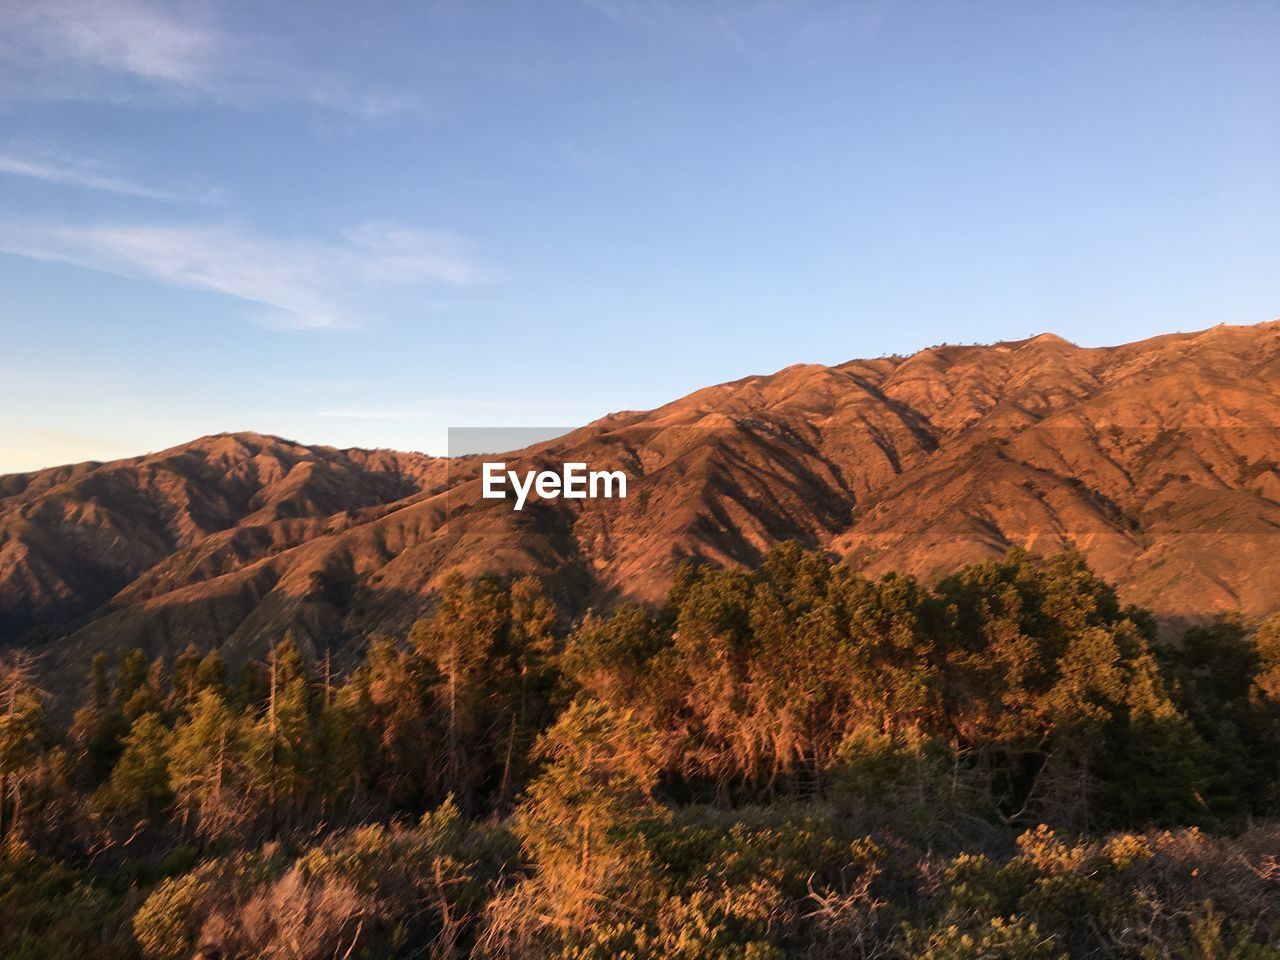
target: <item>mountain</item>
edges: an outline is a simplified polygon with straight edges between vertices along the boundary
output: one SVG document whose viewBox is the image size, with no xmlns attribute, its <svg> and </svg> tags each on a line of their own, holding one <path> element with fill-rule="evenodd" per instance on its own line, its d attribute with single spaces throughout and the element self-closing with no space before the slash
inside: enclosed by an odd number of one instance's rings
<svg viewBox="0 0 1280 960">
<path fill-rule="evenodd" d="M 1279 322 L 1160 337 L 1117 347 L 1084 349 L 1052 335 L 985 346 L 940 345 L 914 354 L 823 366 L 806 364 L 707 388 L 652 411 L 614 413 L 562 437 L 505 455 L 509 468 L 521 471 L 575 460 L 630 476 L 626 500 L 533 500 L 521 511 L 481 496 L 480 459 L 313 447 L 255 434 L 218 435 L 143 457 L 0 477 L 0 641 L 45 646 L 56 663 L 78 667 L 96 650 L 137 643 L 155 654 L 194 643 L 246 657 L 291 627 L 306 646 L 346 651 L 370 632 L 404 632 L 446 572 L 538 572 L 569 607 L 659 597 L 682 557 L 751 565 L 774 543 L 788 538 L 834 552 L 871 576 L 898 569 L 927 578 L 1016 546 L 1043 553 L 1075 544 L 1123 594 L 1173 625 L 1235 608 L 1255 617 L 1280 607 L 1280 375 Z"/>
</svg>

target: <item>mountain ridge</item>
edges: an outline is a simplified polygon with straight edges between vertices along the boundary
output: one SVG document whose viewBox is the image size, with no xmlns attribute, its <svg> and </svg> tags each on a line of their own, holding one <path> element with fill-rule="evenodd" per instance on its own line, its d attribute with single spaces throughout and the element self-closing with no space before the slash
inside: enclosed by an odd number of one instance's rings
<svg viewBox="0 0 1280 960">
<path fill-rule="evenodd" d="M 37 644 L 68 665 L 120 643 L 169 652 L 190 642 L 248 657 L 290 628 L 312 649 L 349 650 L 370 632 L 402 632 L 422 610 L 445 572 L 539 573 L 567 608 L 660 596 L 680 559 L 751 565 L 774 543 L 790 538 L 836 554 L 872 577 L 895 569 L 928 579 L 1015 546 L 1037 552 L 1076 546 L 1128 601 L 1148 606 L 1167 622 L 1185 622 L 1235 608 L 1258 617 L 1280 606 L 1280 572 L 1270 560 L 1280 515 L 1280 321 L 1167 335 L 1112 347 L 1080 347 L 1052 334 L 982 346 L 940 344 L 907 356 L 794 366 L 703 388 L 652 410 L 615 412 L 560 437 L 503 455 L 518 470 L 582 459 L 594 469 L 625 469 L 632 480 L 627 501 L 533 501 L 521 513 L 479 496 L 478 459 L 305 445 L 259 433 L 216 434 L 140 457 L 69 465 L 0 477 L 0 641 Z"/>
</svg>

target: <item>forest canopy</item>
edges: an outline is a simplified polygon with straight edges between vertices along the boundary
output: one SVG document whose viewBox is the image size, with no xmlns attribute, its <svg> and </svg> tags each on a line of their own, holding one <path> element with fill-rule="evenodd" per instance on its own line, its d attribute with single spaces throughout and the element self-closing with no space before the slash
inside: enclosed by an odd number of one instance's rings
<svg viewBox="0 0 1280 960">
<path fill-rule="evenodd" d="M 0 673 L 0 956 L 12 957 L 292 957 L 822 958 L 1280 957 L 1280 622 L 1224 617 L 1162 643 L 1147 612 L 1123 605 L 1075 552 L 1040 559 L 1021 553 L 968 567 L 930 586 L 896 574 L 872 582 L 823 555 L 785 544 L 753 571 L 684 564 L 661 607 L 626 604 L 571 620 L 534 578 L 448 577 L 431 612 L 403 636 L 367 638 L 359 667 L 341 677 L 294 636 L 282 636 L 264 659 L 230 667 L 216 651 L 187 650 L 168 660 L 133 649 L 95 659 L 73 718 L 63 724 L 30 656 L 9 654 Z"/>
</svg>

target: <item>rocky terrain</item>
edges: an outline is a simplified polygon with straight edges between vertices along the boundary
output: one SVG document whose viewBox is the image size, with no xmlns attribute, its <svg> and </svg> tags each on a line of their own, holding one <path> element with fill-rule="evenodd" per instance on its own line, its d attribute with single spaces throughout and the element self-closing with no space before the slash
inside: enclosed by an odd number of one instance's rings
<svg viewBox="0 0 1280 960">
<path fill-rule="evenodd" d="M 899 569 L 926 578 L 1016 546 L 1042 553 L 1075 544 L 1124 595 L 1174 625 L 1236 608 L 1256 617 L 1280 607 L 1280 322 L 1165 336 L 1116 347 L 1086 349 L 1050 335 L 986 346 L 937 346 L 910 356 L 857 360 L 835 366 L 801 365 L 704 389 L 655 410 L 612 414 L 562 437 L 505 456 L 512 469 L 584 460 L 593 469 L 625 469 L 630 479 L 628 499 L 532 501 L 522 512 L 481 497 L 478 460 L 308 446 L 254 434 L 223 434 L 130 460 L 72 465 L 0 478 L 0 642 L 43 646 L 55 662 L 78 666 L 95 650 L 136 643 L 156 654 L 194 644 L 247 656 L 290 627 L 311 649 L 349 650 L 371 632 L 402 632 L 421 610 L 448 571 L 539 572 L 568 608 L 659 596 L 682 557 L 751 565 L 773 543 L 790 538 L 833 552 L 871 575 Z"/>
</svg>

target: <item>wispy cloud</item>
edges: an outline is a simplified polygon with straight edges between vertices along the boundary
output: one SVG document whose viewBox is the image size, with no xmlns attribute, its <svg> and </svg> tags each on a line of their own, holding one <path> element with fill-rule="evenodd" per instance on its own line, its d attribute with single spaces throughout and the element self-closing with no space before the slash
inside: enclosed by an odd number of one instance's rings
<svg viewBox="0 0 1280 960">
<path fill-rule="evenodd" d="M 132 100 L 148 90 L 242 105 L 267 100 L 301 100 L 331 111 L 374 120 L 408 109 L 413 104 L 402 95 L 355 89 L 334 75 L 300 66 L 279 43 L 226 29 L 207 2 L 139 0 L 0 0 L 0 99 L 68 98 L 102 100 Z"/>
<path fill-rule="evenodd" d="M 170 202 L 215 203 L 215 194 L 193 195 L 184 195 L 151 188 L 126 179 L 104 174 L 83 163 L 56 163 L 4 154 L 0 154 L 0 174 L 23 177 L 51 183 L 148 199 Z"/>
<path fill-rule="evenodd" d="M 451 234 L 375 222 L 350 228 L 337 243 L 290 242 L 260 236 L 229 225 L 83 224 L 0 222 L 0 252 L 37 260 L 66 263 L 113 274 L 222 294 L 269 308 L 260 319 L 269 326 L 318 329 L 359 326 L 362 318 L 360 305 L 387 288 L 438 285 L 467 288 L 487 276 L 470 255 L 466 242 Z"/>
<path fill-rule="evenodd" d="M 7 0 L 0 4 L 0 43 L 7 57 L 30 66 L 53 63 L 99 69 L 152 81 L 160 81 L 192 87 L 208 86 L 227 47 L 226 37 L 209 20 L 202 20 L 177 4 L 151 4 L 134 0 L 42 0 L 38 3 Z"/>
</svg>

